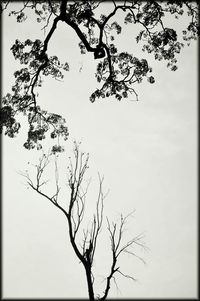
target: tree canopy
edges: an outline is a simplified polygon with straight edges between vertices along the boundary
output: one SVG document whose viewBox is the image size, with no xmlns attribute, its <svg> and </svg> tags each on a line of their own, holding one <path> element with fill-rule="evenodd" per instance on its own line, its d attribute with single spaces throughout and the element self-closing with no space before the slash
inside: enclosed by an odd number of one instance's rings
<svg viewBox="0 0 200 301">
<path fill-rule="evenodd" d="M 190 44 L 191 40 L 196 40 L 199 34 L 198 6 L 196 2 L 184 1 L 177 2 L 172 0 L 163 2 L 153 0 L 147 1 L 111 1 L 112 9 L 105 14 L 101 12 L 106 1 L 69 1 L 65 0 L 57 1 L 20 1 L 18 12 L 12 9 L 12 1 L 1 1 L 1 13 L 15 17 L 17 23 L 25 22 L 30 11 L 36 15 L 36 20 L 47 33 L 43 41 L 27 39 L 23 41 L 16 39 L 11 48 L 13 56 L 23 67 L 14 72 L 15 81 L 12 87 L 12 91 L 4 96 L 2 100 L 2 107 L 0 113 L 0 132 L 5 128 L 5 134 L 11 137 L 16 136 L 21 126 L 17 116 L 21 113 L 25 115 L 29 124 L 27 139 L 23 146 L 28 149 L 42 148 L 41 142 L 49 132 L 51 138 L 58 138 L 57 143 L 54 147 L 54 151 L 63 151 L 59 143 L 59 136 L 67 140 L 69 134 L 65 118 L 55 113 L 50 113 L 40 107 L 38 100 L 39 93 L 38 88 L 42 86 L 45 76 L 51 76 L 56 79 L 64 78 L 63 71 L 69 71 L 70 62 L 60 62 L 58 55 L 49 56 L 48 51 L 49 43 L 57 28 L 58 22 L 62 22 L 74 30 L 74 34 L 79 37 L 78 45 L 82 54 L 89 52 L 94 53 L 94 60 L 98 60 L 95 76 L 99 86 L 90 96 L 90 101 L 94 102 L 98 99 L 108 97 L 114 97 L 119 101 L 128 98 L 132 93 L 138 101 L 138 95 L 135 88 L 137 83 L 141 83 L 145 77 L 151 85 L 155 82 L 152 72 L 147 60 L 135 57 L 133 53 L 129 53 L 125 50 L 119 53 L 116 43 L 116 36 L 123 33 L 123 26 L 131 26 L 136 29 L 135 38 L 143 51 L 153 55 L 157 61 L 165 60 L 167 67 L 173 71 L 177 70 L 177 56 L 185 44 Z M 170 27 L 168 15 L 173 16 L 178 21 L 186 13 L 188 21 L 185 28 L 179 36 L 175 29 Z M 123 25 L 118 20 L 119 14 L 123 21 Z"/>
</svg>

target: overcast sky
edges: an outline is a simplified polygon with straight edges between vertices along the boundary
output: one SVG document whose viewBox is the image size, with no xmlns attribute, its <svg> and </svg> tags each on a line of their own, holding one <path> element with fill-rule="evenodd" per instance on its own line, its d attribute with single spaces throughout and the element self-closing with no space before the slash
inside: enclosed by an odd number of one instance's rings
<svg viewBox="0 0 200 301">
<path fill-rule="evenodd" d="M 144 233 L 148 251 L 138 250 L 138 255 L 145 259 L 146 265 L 131 256 L 124 255 L 120 262 L 122 271 L 135 277 L 139 281 L 133 282 L 118 275 L 119 292 L 113 284 L 109 297 L 116 298 L 196 298 L 197 294 L 197 42 L 183 49 L 178 59 L 179 68 L 175 73 L 168 70 L 165 64 L 149 59 L 154 71 L 156 83 L 151 85 L 145 81 L 136 87 L 140 101 L 134 101 L 134 96 L 119 102 L 113 99 L 98 100 L 93 104 L 89 102 L 89 97 L 97 85 L 94 77 L 95 65 L 92 54 L 81 55 L 77 46 L 78 39 L 72 30 L 60 23 L 50 44 L 49 53 L 58 55 L 61 61 L 69 61 L 70 69 L 62 82 L 46 79 L 40 92 L 39 104 L 50 112 L 62 114 L 66 119 L 70 135 L 66 147 L 68 156 L 73 147 L 72 143 L 73 139 L 82 140 L 82 149 L 90 154 L 90 167 L 88 177 L 92 176 L 91 192 L 88 196 L 88 209 L 90 214 L 90 202 L 94 202 L 98 172 L 105 177 L 104 187 L 110 191 L 105 203 L 105 215 L 114 220 L 118 218 L 120 213 L 126 214 L 135 209 L 134 217 L 127 226 L 127 238 Z M 66 218 L 47 201 L 26 187 L 25 182 L 18 172 L 27 169 L 27 162 L 37 163 L 39 152 L 25 150 L 22 146 L 26 138 L 25 126 L 15 139 L 3 138 L 3 252 L 3 298 L 87 298 L 86 280 L 83 268 L 75 256 L 69 242 Z M 3 62 L 2 76 L 3 94 L 9 93 L 14 80 L 13 73 L 18 67 L 9 49 L 17 38 L 22 40 L 39 38 L 44 39 L 44 34 L 32 19 L 17 25 L 14 19 L 6 16 L 3 20 L 2 39 Z M 108 241 L 102 237 L 95 263 L 97 271 L 97 293 L 101 294 L 103 289 L 103 266 L 109 267 L 110 250 Z M 144 54 L 135 47 L 134 34 L 128 26 L 119 40 L 120 50 L 136 53 L 140 59 Z M 61 173 L 65 171 L 66 163 L 62 163 Z M 172 28 L 174 20 L 170 19 Z M 50 145 L 46 142 L 46 149 Z"/>
</svg>

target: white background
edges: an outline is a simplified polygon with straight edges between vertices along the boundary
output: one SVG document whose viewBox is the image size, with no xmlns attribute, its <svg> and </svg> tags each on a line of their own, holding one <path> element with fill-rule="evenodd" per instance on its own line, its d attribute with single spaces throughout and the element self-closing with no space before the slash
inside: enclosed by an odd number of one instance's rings
<svg viewBox="0 0 200 301">
<path fill-rule="evenodd" d="M 61 61 L 69 61 L 70 72 L 66 73 L 63 83 L 47 78 L 40 90 L 39 101 L 41 107 L 55 113 L 62 114 L 66 119 L 70 135 L 66 147 L 67 152 L 66 161 L 73 147 L 73 139 L 82 141 L 82 150 L 90 153 L 90 167 L 87 176 L 92 176 L 91 192 L 88 196 L 88 209 L 91 214 L 97 191 L 97 171 L 105 177 L 104 188 L 111 190 L 105 202 L 105 210 L 110 219 L 116 220 L 120 213 L 126 214 L 135 209 L 134 217 L 127 226 L 127 238 L 141 233 L 145 235 L 144 241 L 149 251 L 138 250 L 138 255 L 145 259 L 146 265 L 131 256 L 123 255 L 120 264 L 123 272 L 134 276 L 139 281 L 133 282 L 119 275 L 118 280 L 119 292 L 113 284 L 109 297 L 130 298 L 197 298 L 197 42 L 192 43 L 190 47 L 184 48 L 178 58 L 179 69 L 175 72 L 168 70 L 165 63 L 160 63 L 150 58 L 150 64 L 153 68 L 156 82 L 153 86 L 146 81 L 135 87 L 139 95 L 140 102 L 134 101 L 134 96 L 119 102 L 113 99 L 98 100 L 93 104 L 89 102 L 89 97 L 97 85 L 94 75 L 95 65 L 92 54 L 81 55 L 77 46 L 78 40 L 74 32 L 63 24 L 59 24 L 50 44 L 48 53 L 58 55 Z M 74 254 L 69 242 L 65 217 L 47 201 L 26 187 L 25 182 L 18 172 L 27 169 L 27 162 L 36 163 L 40 152 L 25 150 L 22 146 L 26 138 L 25 124 L 19 135 L 15 139 L 3 138 L 3 195 L 3 298 L 87 298 L 87 289 L 84 271 Z M 6 14 L 3 20 L 2 38 L 3 64 L 2 75 L 3 95 L 9 92 L 14 81 L 13 72 L 19 67 L 9 50 L 17 37 L 23 41 L 28 38 L 33 40 L 37 38 L 44 39 L 44 34 L 31 18 L 24 23 L 18 24 Z M 102 266 L 109 268 L 110 244 L 103 234 L 95 263 L 97 270 L 97 293 L 101 294 L 105 283 L 101 283 L 104 276 Z M 126 27 L 119 39 L 119 48 L 142 58 L 144 54 L 135 45 L 133 27 Z M 186 26 L 188 18 L 178 21 L 180 26 Z M 62 163 L 62 172 L 66 171 L 67 163 Z M 173 18 L 169 19 L 170 27 L 174 26 Z M 47 176 L 53 179 L 53 172 Z"/>
</svg>

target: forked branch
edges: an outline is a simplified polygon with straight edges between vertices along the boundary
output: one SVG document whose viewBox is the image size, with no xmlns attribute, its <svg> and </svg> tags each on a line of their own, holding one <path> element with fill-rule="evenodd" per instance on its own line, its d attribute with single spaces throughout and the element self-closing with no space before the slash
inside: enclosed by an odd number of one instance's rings
<svg viewBox="0 0 200 301">
<path fill-rule="evenodd" d="M 68 230 L 70 241 L 76 255 L 82 264 L 85 270 L 88 288 L 89 300 L 95 300 L 93 287 L 95 278 L 93 271 L 93 263 L 97 248 L 97 244 L 103 223 L 104 207 L 104 200 L 107 195 L 103 191 L 103 185 L 104 177 L 98 175 L 99 185 L 96 203 L 96 211 L 95 211 L 89 228 L 85 229 L 84 230 L 83 223 L 87 193 L 90 182 L 85 182 L 85 176 L 88 166 L 89 154 L 80 151 L 78 142 L 74 142 L 73 158 L 69 157 L 69 161 L 67 182 L 69 190 L 69 200 L 66 206 L 61 205 L 60 194 L 59 175 L 58 158 L 52 153 L 50 153 L 41 157 L 38 164 L 34 165 L 35 174 L 32 178 L 27 170 L 23 175 L 26 178 L 28 186 L 49 201 L 56 207 L 62 211 L 67 219 L 68 225 Z M 114 274 L 118 273 L 123 276 L 130 279 L 135 280 L 133 276 L 128 275 L 121 271 L 120 267 L 117 265 L 119 257 L 122 253 L 127 253 L 135 256 L 142 260 L 132 249 L 134 245 L 141 247 L 145 247 L 141 241 L 142 236 L 137 236 L 125 243 L 122 243 L 124 228 L 128 218 L 133 214 L 131 213 L 124 217 L 121 214 L 119 223 L 116 222 L 110 223 L 107 217 L 107 226 L 110 238 L 112 257 L 110 272 L 106 278 L 106 284 L 104 293 L 100 300 L 105 300 L 107 297 L 110 290 L 112 278 L 117 286 Z M 46 170 L 48 166 L 52 161 L 54 155 L 54 173 L 55 189 L 53 194 L 49 195 L 43 188 L 48 181 L 45 177 Z M 83 235 L 82 244 L 78 240 L 78 232 L 80 235 L 83 230 Z"/>
</svg>

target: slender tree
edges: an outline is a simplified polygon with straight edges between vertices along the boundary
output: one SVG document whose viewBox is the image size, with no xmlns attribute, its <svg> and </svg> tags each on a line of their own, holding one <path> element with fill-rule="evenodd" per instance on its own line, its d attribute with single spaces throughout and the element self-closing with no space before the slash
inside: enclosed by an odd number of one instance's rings
<svg viewBox="0 0 200 301">
<path fill-rule="evenodd" d="M 67 180 L 70 191 L 68 204 L 65 207 L 60 204 L 59 195 L 61 187 L 59 185 L 58 169 L 56 157 L 55 158 L 55 193 L 51 196 L 46 193 L 43 188 L 47 183 L 47 182 L 44 178 L 45 171 L 51 160 L 52 152 L 47 155 L 43 154 L 39 161 L 38 165 L 35 165 L 36 173 L 34 180 L 27 171 L 21 174 L 26 178 L 28 186 L 40 195 L 45 198 L 63 213 L 68 224 L 68 231 L 70 243 L 78 259 L 84 267 L 87 283 L 89 299 L 92 301 L 96 299 L 102 300 L 102 301 L 107 299 L 111 286 L 111 281 L 114 280 L 116 284 L 115 276 L 117 273 L 132 280 L 136 280 L 133 276 L 127 275 L 121 270 L 118 261 L 122 253 L 127 253 L 137 257 L 139 259 L 144 262 L 144 260 L 135 253 L 134 247 L 138 247 L 146 248 L 142 241 L 143 235 L 138 235 L 125 243 L 122 240 L 125 225 L 132 212 L 124 217 L 121 213 L 120 222 L 110 222 L 106 216 L 107 227 L 110 239 L 110 246 L 111 258 L 110 269 L 105 279 L 106 280 L 105 289 L 101 297 L 94 292 L 94 285 L 95 277 L 93 271 L 93 264 L 98 242 L 99 236 L 102 229 L 104 213 L 104 200 L 106 196 L 103 191 L 103 177 L 99 176 L 99 186 L 96 203 L 96 211 L 93 215 L 90 225 L 86 230 L 82 225 L 85 209 L 85 205 L 89 183 L 85 187 L 84 182 L 85 174 L 88 168 L 89 155 L 80 151 L 79 144 L 75 142 L 73 153 L 74 160 L 70 159 L 70 163 L 68 167 L 68 176 Z M 78 238 L 78 234 L 82 233 L 82 243 Z"/>
<path fill-rule="evenodd" d="M 55 1 L 48 0 L 44 1 L 22 1 L 12 9 L 12 1 L 1 1 L 1 11 L 15 17 L 17 22 L 25 22 L 29 15 L 35 13 L 35 22 L 42 23 L 42 29 L 47 33 L 43 41 L 39 39 L 34 40 L 28 39 L 21 41 L 17 38 L 11 49 L 14 57 L 24 67 L 14 72 L 15 82 L 12 88 L 12 92 L 7 94 L 2 101 L 0 131 L 4 126 L 6 135 L 13 137 L 18 133 L 21 125 L 17 118 L 19 113 L 23 113 L 27 118 L 29 126 L 27 139 L 24 145 L 27 149 L 41 148 L 41 141 L 45 138 L 45 134 L 50 131 L 50 138 L 63 137 L 66 141 L 69 133 L 64 117 L 54 113 L 49 113 L 41 108 L 38 102 L 38 89 L 47 75 L 57 79 L 63 78 L 62 70 L 69 71 L 69 62 L 61 63 L 57 55 L 50 56 L 48 52 L 49 44 L 60 22 L 73 29 L 74 33 L 79 39 L 79 46 L 81 53 L 90 52 L 94 54 L 94 60 L 98 60 L 95 76 L 99 86 L 90 96 L 90 101 L 94 103 L 96 99 L 114 96 L 118 100 L 126 99 L 132 93 L 138 101 L 138 96 L 135 86 L 145 78 L 152 84 L 155 80 L 151 74 L 152 70 L 145 58 L 140 59 L 125 50 L 119 53 L 115 37 L 123 33 L 123 27 L 127 25 L 132 26 L 136 41 L 143 51 L 153 55 L 157 61 L 165 60 L 169 68 L 174 72 L 177 68 L 177 56 L 184 45 L 197 38 L 199 34 L 199 9 L 196 1 L 159 1 L 155 0 L 141 1 L 136 0 L 128 1 L 110 1 L 109 8 L 106 1 L 69 1 L 65 0 Z M 187 15 L 187 22 L 183 22 L 184 31 L 180 34 L 168 23 L 173 17 L 180 23 L 181 17 Z M 61 151 L 61 146 L 57 143 L 54 150 Z M 108 10 L 105 14 L 105 6 Z"/>
</svg>

